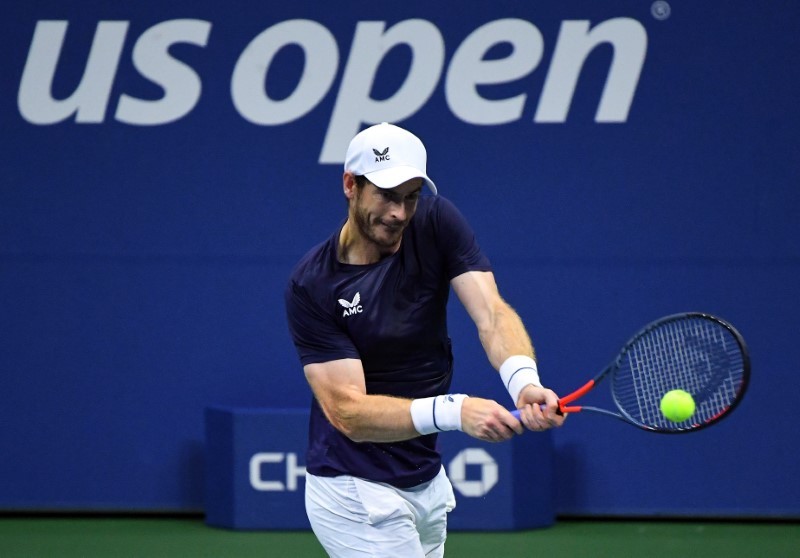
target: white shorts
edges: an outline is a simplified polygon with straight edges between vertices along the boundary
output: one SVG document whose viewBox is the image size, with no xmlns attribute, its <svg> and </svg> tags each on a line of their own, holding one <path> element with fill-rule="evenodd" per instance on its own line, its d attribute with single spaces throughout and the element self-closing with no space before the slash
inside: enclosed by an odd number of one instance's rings
<svg viewBox="0 0 800 558">
<path fill-rule="evenodd" d="M 306 511 L 315 535 L 331 557 L 370 557 L 437 558 L 443 556 L 447 529 L 447 515 L 456 505 L 452 486 L 443 469 L 431 481 L 410 489 L 399 489 L 387 484 L 374 482 L 350 476 L 324 477 L 307 474 L 305 495 Z"/>
</svg>

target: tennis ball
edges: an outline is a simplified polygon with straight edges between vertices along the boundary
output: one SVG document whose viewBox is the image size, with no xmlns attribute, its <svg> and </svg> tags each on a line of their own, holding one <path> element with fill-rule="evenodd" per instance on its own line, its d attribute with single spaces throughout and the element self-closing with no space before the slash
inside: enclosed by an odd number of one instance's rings
<svg viewBox="0 0 800 558">
<path fill-rule="evenodd" d="M 660 405 L 660 409 L 663 415 L 669 420 L 675 422 L 681 422 L 687 420 L 694 414 L 696 406 L 693 397 L 687 392 L 683 390 L 677 389 L 666 393 L 661 400 Z"/>
</svg>

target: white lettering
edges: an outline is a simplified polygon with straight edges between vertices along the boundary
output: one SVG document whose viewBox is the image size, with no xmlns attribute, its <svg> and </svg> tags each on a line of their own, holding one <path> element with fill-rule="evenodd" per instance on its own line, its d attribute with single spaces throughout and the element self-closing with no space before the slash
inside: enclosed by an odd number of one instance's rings
<svg viewBox="0 0 800 558">
<path fill-rule="evenodd" d="M 269 481 L 262 480 L 262 465 L 266 464 L 281 463 L 284 458 L 284 453 L 265 453 L 254 454 L 251 458 L 249 464 L 249 476 L 251 487 L 256 490 L 261 491 L 281 491 L 286 490 L 282 482 L 273 480 Z"/>
<path fill-rule="evenodd" d="M 412 115 L 426 103 L 432 94 L 439 80 L 444 62 L 444 41 L 437 27 L 427 20 L 411 19 L 399 23 L 384 31 L 385 22 L 359 22 L 356 31 L 320 156 L 320 163 L 339 163 L 343 161 L 345 150 L 350 138 L 358 132 L 362 123 L 375 123 L 383 121 L 398 122 Z M 392 96 L 384 100 L 373 99 L 370 95 L 377 70 L 386 54 L 398 45 L 406 45 L 411 48 L 412 56 L 409 72 L 401 86 Z"/>
<path fill-rule="evenodd" d="M 335 39 L 328 29 L 316 22 L 307 20 L 292 20 L 277 24 L 260 33 L 245 49 L 237 62 L 232 76 L 231 91 L 233 103 L 240 114 L 251 123 L 262 125 L 275 125 L 284 124 L 300 118 L 313 109 L 328 92 L 333 81 L 339 64 L 338 48 Z M 293 93 L 285 99 L 277 101 L 267 97 L 264 87 L 272 60 L 282 48 L 294 43 L 303 49 L 305 60 L 303 73 Z"/>
<path fill-rule="evenodd" d="M 297 479 L 301 478 L 305 478 L 306 472 L 306 466 L 298 466 L 297 459 L 297 455 L 294 453 L 287 453 L 286 458 L 287 463 L 286 470 L 286 485 L 288 491 L 296 491 L 298 488 L 298 484 Z"/>
<path fill-rule="evenodd" d="M 254 454 L 251 458 L 249 464 L 249 478 L 251 487 L 258 491 L 296 491 L 298 488 L 297 478 L 304 478 L 306 474 L 306 467 L 298 465 L 297 454 L 290 453 L 263 452 Z M 262 466 L 268 464 L 276 464 L 281 463 L 286 459 L 285 477 L 286 483 L 276 480 L 264 480 L 262 476 Z"/>
<path fill-rule="evenodd" d="M 400 122 L 418 112 L 431 98 L 441 78 L 445 60 L 445 44 L 440 30 L 430 21 L 410 18 L 387 29 L 384 21 L 362 21 L 357 24 L 319 157 L 319 163 L 342 163 L 348 141 L 363 125 L 384 121 Z M 246 47 L 235 64 L 230 85 L 232 101 L 240 115 L 252 124 L 272 126 L 287 124 L 309 114 L 330 92 L 339 67 L 339 49 L 335 37 L 319 22 L 297 19 L 279 22 L 257 35 Z M 468 35 L 455 50 L 446 73 L 443 95 L 455 117 L 473 125 L 500 125 L 521 119 L 529 95 L 522 90 L 505 98 L 485 98 L 478 88 L 520 82 L 540 65 L 545 48 L 541 33 L 532 23 L 519 19 L 501 19 L 486 23 Z M 626 122 L 633 100 L 647 51 L 647 34 L 641 23 L 631 18 L 613 18 L 590 28 L 588 20 L 563 20 L 535 113 L 534 123 L 565 123 L 585 61 L 599 45 L 609 44 L 614 51 L 595 116 L 595 122 Z M 44 20 L 37 23 L 20 84 L 17 101 L 21 116 L 36 125 L 54 124 L 75 115 L 75 123 L 100 123 L 104 120 L 129 25 L 127 21 L 99 21 L 80 82 L 68 98 L 54 99 L 53 84 L 69 22 Z M 183 42 L 206 47 L 212 23 L 203 20 L 181 19 L 158 23 L 143 33 L 134 46 L 132 60 L 139 74 L 164 89 L 164 96 L 153 101 L 122 94 L 114 118 L 127 124 L 150 125 L 174 122 L 193 110 L 201 97 L 202 83 L 194 69 L 169 55 L 169 46 Z M 301 77 L 289 96 L 279 100 L 270 98 L 266 88 L 270 67 L 281 50 L 291 44 L 301 47 L 305 59 Z M 378 71 L 394 48 L 410 48 L 410 63 L 399 88 L 386 98 L 374 99 L 373 88 Z M 511 47 L 511 53 L 501 58 L 485 59 L 490 50 L 505 43 Z"/>
<path fill-rule="evenodd" d="M 521 78 L 532 72 L 538 65 L 542 57 L 544 46 L 542 35 L 536 27 L 527 21 L 516 19 L 502 19 L 485 24 L 468 36 L 456 51 L 450 64 L 445 83 L 445 94 L 449 106 L 455 115 L 465 122 L 483 125 L 508 123 L 521 118 L 526 98 L 525 94 L 501 100 L 488 100 L 482 97 L 477 90 L 478 85 L 507 83 Z M 498 60 L 485 60 L 484 56 L 494 45 L 510 42 L 513 51 L 508 57 Z"/>
<path fill-rule="evenodd" d="M 185 19 L 168 21 L 155 25 L 144 32 L 135 44 L 133 52 L 133 62 L 140 74 L 164 88 L 164 96 L 158 100 L 145 100 L 122 94 L 116 113 L 116 120 L 130 124 L 147 125 L 164 124 L 180 119 L 191 111 L 197 103 L 201 94 L 201 80 L 193 69 L 169 55 L 169 47 L 174 44 L 183 42 L 205 47 L 212 24 L 206 21 Z"/>
<path fill-rule="evenodd" d="M 68 25 L 68 21 L 38 21 L 23 73 L 18 94 L 18 108 L 23 118 L 32 124 L 45 125 L 57 123 L 75 114 L 77 123 L 98 123 L 103 122 L 129 23 L 125 21 L 100 21 L 98 25 L 80 84 L 68 98 L 59 101 L 52 97 L 52 85 Z"/>
<path fill-rule="evenodd" d="M 614 54 L 595 119 L 598 122 L 625 122 L 627 118 L 645 58 L 647 47 L 647 33 L 639 21 L 629 18 L 615 18 L 599 24 L 589 32 L 589 21 L 563 21 L 555 50 L 545 82 L 541 98 L 534 118 L 534 122 L 565 122 L 580 73 L 585 62 L 592 50 L 602 43 L 609 43 L 613 46 Z"/>
</svg>

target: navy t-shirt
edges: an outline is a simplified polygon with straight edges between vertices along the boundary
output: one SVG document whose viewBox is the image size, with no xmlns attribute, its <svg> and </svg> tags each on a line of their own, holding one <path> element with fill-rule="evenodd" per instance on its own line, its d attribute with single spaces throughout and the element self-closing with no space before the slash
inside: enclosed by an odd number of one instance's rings
<svg viewBox="0 0 800 558">
<path fill-rule="evenodd" d="M 451 202 L 440 196 L 419 198 L 416 214 L 406 229 L 398 252 L 374 264 L 352 265 L 339 262 L 337 255 L 340 228 L 326 241 L 312 249 L 295 267 L 285 294 L 288 324 L 302 364 L 319 363 L 348 358 L 361 359 L 368 394 L 421 398 L 447 393 L 451 384 L 452 356 L 446 321 L 446 311 L 451 279 L 467 271 L 490 271 L 490 263 L 479 247 L 467 222 Z M 440 471 L 441 459 L 436 447 L 436 433 L 405 441 L 388 443 L 354 442 L 334 429 L 315 399 L 312 400 L 306 468 L 308 472 L 321 476 L 351 475 L 406 488 L 427 482 Z"/>
</svg>

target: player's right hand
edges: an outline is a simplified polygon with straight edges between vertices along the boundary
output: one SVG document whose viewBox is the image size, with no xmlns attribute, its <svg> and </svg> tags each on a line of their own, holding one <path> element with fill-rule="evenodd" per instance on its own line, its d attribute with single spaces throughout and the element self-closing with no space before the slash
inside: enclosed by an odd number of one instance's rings
<svg viewBox="0 0 800 558">
<path fill-rule="evenodd" d="M 518 404 L 520 419 L 524 426 L 530 430 L 541 431 L 562 426 L 566 416 L 558 412 L 559 404 L 558 396 L 551 390 L 546 388 L 528 385 L 520 393 Z"/>
</svg>

